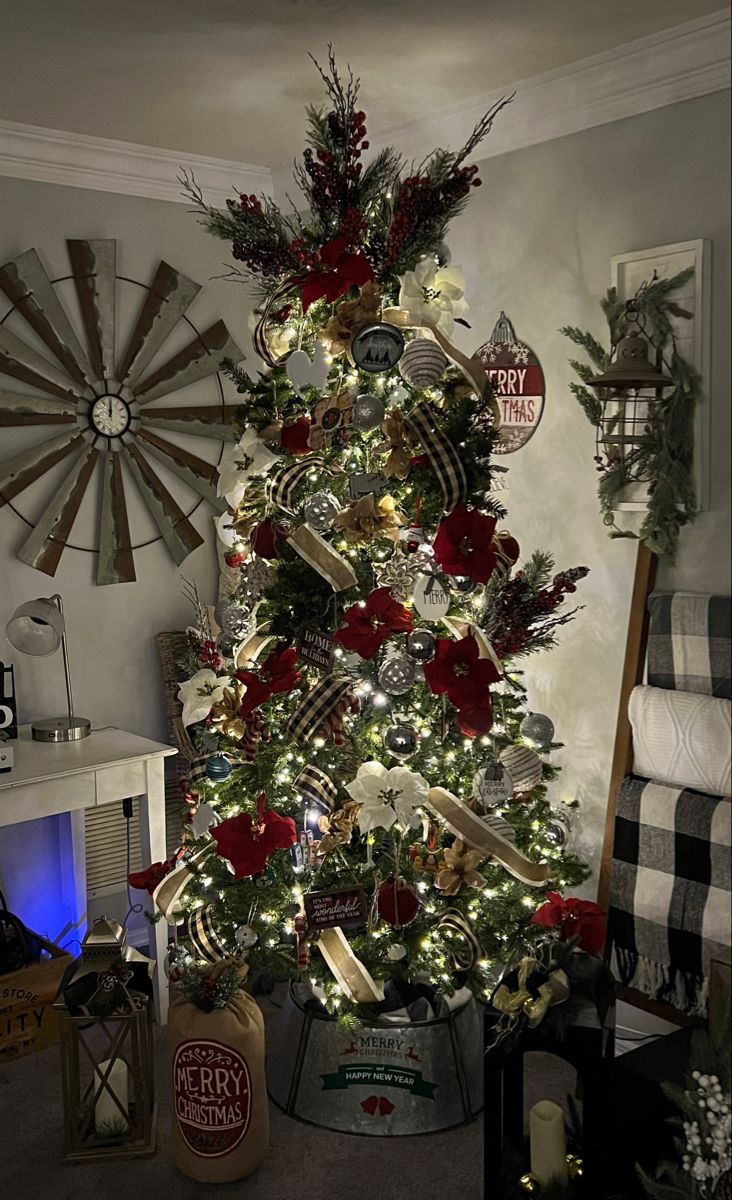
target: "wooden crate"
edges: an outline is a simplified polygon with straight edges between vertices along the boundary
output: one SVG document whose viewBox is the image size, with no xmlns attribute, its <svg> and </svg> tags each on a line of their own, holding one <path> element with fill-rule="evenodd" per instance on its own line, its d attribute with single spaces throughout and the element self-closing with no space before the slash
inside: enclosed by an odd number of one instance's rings
<svg viewBox="0 0 732 1200">
<path fill-rule="evenodd" d="M 41 1050 L 58 1041 L 58 1025 L 53 1003 L 63 974 L 72 961 L 72 956 L 50 942 L 39 937 L 45 956 L 41 961 L 8 974 L 0 975 L 0 1065 L 4 1062 Z"/>
</svg>

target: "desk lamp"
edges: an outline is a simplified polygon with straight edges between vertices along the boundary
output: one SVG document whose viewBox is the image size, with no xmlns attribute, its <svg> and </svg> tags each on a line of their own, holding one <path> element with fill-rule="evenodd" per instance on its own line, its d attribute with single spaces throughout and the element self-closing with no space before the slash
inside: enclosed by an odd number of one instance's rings
<svg viewBox="0 0 732 1200">
<path fill-rule="evenodd" d="M 67 698 L 68 716 L 40 720 L 31 725 L 33 740 L 48 742 L 67 742 L 79 740 L 87 736 L 91 731 L 90 720 L 74 715 L 65 624 L 61 597 L 57 594 L 49 598 L 40 598 L 21 604 L 12 615 L 6 624 L 6 636 L 9 643 L 18 651 L 34 656 L 45 656 L 54 653 L 60 646 L 62 650 Z"/>
</svg>

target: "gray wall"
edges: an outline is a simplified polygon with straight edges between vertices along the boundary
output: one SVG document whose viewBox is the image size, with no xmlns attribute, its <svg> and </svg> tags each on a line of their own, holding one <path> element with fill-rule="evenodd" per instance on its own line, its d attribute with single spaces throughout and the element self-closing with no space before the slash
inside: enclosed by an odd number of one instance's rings
<svg viewBox="0 0 732 1200">
<path fill-rule="evenodd" d="M 526 553 L 537 547 L 550 549 L 560 567 L 581 563 L 592 568 L 576 597 L 587 608 L 563 631 L 557 649 L 525 660 L 532 707 L 550 714 L 566 747 L 560 756 L 565 770 L 555 786 L 556 797 L 579 796 L 584 808 L 575 819 L 580 849 L 595 864 L 600 849 L 636 543 L 608 540 L 597 508 L 593 432 L 567 387 L 573 375 L 566 362 L 571 345 L 556 331 L 566 323 L 588 328 L 602 339 L 607 331 L 597 302 L 609 284 L 612 255 L 695 238 L 712 242 L 712 378 L 705 383 L 712 424 L 711 508 L 683 533 L 676 567 L 661 566 L 658 587 L 729 592 L 730 524 L 729 93 L 720 93 L 483 161 L 480 173 L 483 183 L 449 237 L 454 263 L 465 266 L 472 330 L 458 334 L 459 346 L 471 352 L 488 338 L 501 308 L 511 317 L 518 337 L 533 347 L 544 367 L 548 394 L 543 421 L 527 446 L 502 461 L 510 466 L 507 525 Z"/>
</svg>

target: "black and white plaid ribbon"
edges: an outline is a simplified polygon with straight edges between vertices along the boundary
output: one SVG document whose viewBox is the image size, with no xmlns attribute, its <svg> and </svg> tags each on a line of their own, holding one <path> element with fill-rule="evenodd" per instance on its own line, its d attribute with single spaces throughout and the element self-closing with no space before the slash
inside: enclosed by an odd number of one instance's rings
<svg viewBox="0 0 732 1200">
<path fill-rule="evenodd" d="M 208 905 L 194 911 L 188 919 L 186 929 L 187 935 L 198 957 L 202 958 L 209 963 L 214 963 L 228 955 L 215 930 L 212 919 L 213 905 Z"/>
<path fill-rule="evenodd" d="M 463 465 L 455 446 L 438 428 L 434 413 L 429 403 L 425 402 L 416 407 L 406 422 L 427 454 L 433 469 L 439 480 L 443 495 L 445 511 L 450 512 L 467 499 L 467 481 Z"/>
<path fill-rule="evenodd" d="M 261 317 L 255 328 L 253 335 L 253 342 L 256 353 L 271 367 L 276 366 L 278 361 L 273 357 L 268 345 L 266 334 L 269 318 L 279 301 L 284 299 L 292 290 L 293 284 L 289 279 L 279 286 L 268 300 Z"/>
<path fill-rule="evenodd" d="M 333 811 L 338 792 L 337 787 L 327 773 L 315 766 L 308 764 L 303 769 L 294 782 L 295 786 L 306 800 L 314 805 L 324 813 L 329 813 Z"/>
<path fill-rule="evenodd" d="M 459 910 L 450 908 L 441 916 L 437 924 L 437 928 L 452 930 L 461 937 L 463 944 L 458 951 L 456 946 L 452 946 L 453 962 L 456 970 L 470 970 L 482 956 L 483 949 L 470 924 Z"/>
<path fill-rule="evenodd" d="M 292 514 L 295 510 L 295 491 L 311 470 L 324 466 L 324 459 L 321 455 L 309 454 L 279 468 L 270 474 L 267 481 L 267 494 L 270 501 L 285 511 Z"/>
<path fill-rule="evenodd" d="M 191 762 L 187 777 L 189 788 L 193 791 L 197 791 L 196 785 L 201 783 L 206 777 L 206 766 L 210 755 L 205 755 L 194 758 Z"/>
<path fill-rule="evenodd" d="M 349 691 L 353 685 L 353 680 L 347 676 L 326 675 L 305 695 L 292 714 L 286 726 L 286 736 L 299 743 L 309 741 L 336 707 L 338 703 Z"/>
</svg>

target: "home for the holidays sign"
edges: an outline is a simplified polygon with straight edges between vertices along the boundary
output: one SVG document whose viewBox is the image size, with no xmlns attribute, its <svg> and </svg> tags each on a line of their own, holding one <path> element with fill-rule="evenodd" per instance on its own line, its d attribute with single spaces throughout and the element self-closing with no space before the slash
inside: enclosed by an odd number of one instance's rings
<svg viewBox="0 0 732 1200">
<path fill-rule="evenodd" d="M 543 412 L 545 396 L 545 382 L 542 368 L 534 352 L 525 344 L 517 339 L 512 325 L 506 314 L 502 311 L 490 339 L 477 350 L 474 356 L 482 362 L 486 373 L 496 387 L 496 397 L 500 406 L 502 422 L 494 449 L 497 454 L 511 453 L 526 444 L 537 428 Z"/>
</svg>

